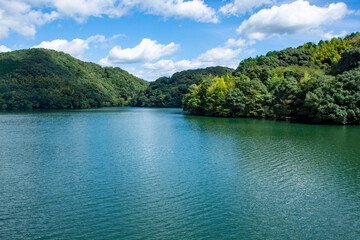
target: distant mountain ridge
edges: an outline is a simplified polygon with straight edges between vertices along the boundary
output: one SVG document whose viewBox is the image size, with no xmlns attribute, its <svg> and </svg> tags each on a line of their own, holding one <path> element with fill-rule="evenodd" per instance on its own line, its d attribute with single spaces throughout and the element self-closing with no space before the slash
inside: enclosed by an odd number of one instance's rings
<svg viewBox="0 0 360 240">
<path fill-rule="evenodd" d="M 328 41 L 321 41 L 317 44 L 308 42 L 300 47 L 268 52 L 265 56 L 259 56 L 242 60 L 236 70 L 220 66 L 179 72 L 170 77 L 162 77 L 150 83 L 138 78 L 119 68 L 105 67 L 92 63 L 83 62 L 64 53 L 43 49 L 31 49 L 0 53 L 0 110 L 23 109 L 64 109 L 87 108 L 110 106 L 167 107 L 182 107 L 191 114 L 222 117 L 263 117 L 273 119 L 290 119 L 302 122 L 329 124 L 360 124 L 360 33 L 353 33 L 343 38 L 334 38 Z"/>
<path fill-rule="evenodd" d="M 118 106 L 133 105 L 133 102 L 139 92 L 145 90 L 148 85 L 146 81 L 136 77 L 119 68 L 103 67 L 97 64 L 82 61 L 72 57 L 68 54 L 46 49 L 28 49 L 2 53 L 0 53 L 0 109 L 62 109 L 87 108 L 109 106 Z"/>
<path fill-rule="evenodd" d="M 222 76 L 228 74 L 230 74 L 235 70 L 230 68 L 219 66 L 214 67 L 210 67 L 201 69 L 189 70 L 174 73 L 171 77 L 160 77 L 155 81 L 150 83 L 148 87 L 145 91 L 141 92 L 136 102 L 135 106 L 144 107 L 167 107 L 178 108 L 182 107 L 182 101 L 184 96 L 188 91 L 190 85 L 199 83 L 202 80 L 210 76 Z"/>
</svg>

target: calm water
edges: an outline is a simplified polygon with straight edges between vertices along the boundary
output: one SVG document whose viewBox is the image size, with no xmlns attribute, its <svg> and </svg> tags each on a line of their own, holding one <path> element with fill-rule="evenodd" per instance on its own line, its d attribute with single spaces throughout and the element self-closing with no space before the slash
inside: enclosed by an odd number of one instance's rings
<svg viewBox="0 0 360 240">
<path fill-rule="evenodd" d="M 187 116 L 177 109 L 146 109 L 113 108 L 79 111 L 52 111 L 25 113 L 0 113 L 0 239 L 360 239 L 360 126 L 322 126 L 249 119 L 224 119 Z"/>
</svg>

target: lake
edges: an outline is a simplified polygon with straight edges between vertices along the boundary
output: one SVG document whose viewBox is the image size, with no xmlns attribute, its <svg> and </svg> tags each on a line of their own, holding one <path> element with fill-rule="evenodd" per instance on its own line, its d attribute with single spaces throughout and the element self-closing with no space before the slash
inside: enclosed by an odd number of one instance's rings
<svg viewBox="0 0 360 240">
<path fill-rule="evenodd" d="M 59 111 L 0 112 L 0 239 L 352 239 L 360 239 L 360 126 L 321 126 L 253 119 L 229 119 L 191 116 L 184 114 L 181 109 L 104 108 L 85 110 Z"/>
</svg>

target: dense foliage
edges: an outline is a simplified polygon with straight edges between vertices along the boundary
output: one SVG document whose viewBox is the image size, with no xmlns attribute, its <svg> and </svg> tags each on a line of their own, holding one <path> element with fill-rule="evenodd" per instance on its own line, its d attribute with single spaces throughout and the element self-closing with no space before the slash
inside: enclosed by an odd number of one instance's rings
<svg viewBox="0 0 360 240">
<path fill-rule="evenodd" d="M 182 107 L 182 100 L 184 96 L 187 92 L 190 85 L 198 83 L 201 79 L 210 75 L 215 76 L 220 76 L 231 73 L 235 70 L 232 69 L 218 66 L 219 67 L 211 67 L 203 69 L 191 70 L 184 71 L 175 73 L 171 78 L 167 77 L 162 77 L 153 82 L 150 83 L 147 89 L 140 94 L 137 99 L 136 106 L 145 107 Z"/>
<path fill-rule="evenodd" d="M 360 124 L 360 38 L 360 34 L 353 34 L 343 39 L 335 38 L 330 41 L 322 41 L 318 44 L 308 43 L 296 49 L 291 48 L 280 51 L 269 52 L 266 56 L 261 56 L 254 58 L 249 58 L 241 62 L 233 74 L 220 77 L 206 77 L 198 84 L 190 86 L 190 92 L 184 97 L 184 110 L 188 111 L 193 114 L 226 117 L 264 117 L 276 119 L 290 118 L 294 120 L 306 122 L 337 124 Z"/>
<path fill-rule="evenodd" d="M 217 67 L 179 72 L 174 74 L 171 78 L 163 77 L 149 84 L 119 68 L 103 68 L 97 64 L 83 62 L 64 53 L 42 49 L 34 49 L 15 51 L 8 53 L 0 53 L 0 109 L 45 109 L 84 108 L 108 106 L 179 107 L 183 104 L 184 109 L 192 114 L 225 117 L 265 117 L 275 119 L 289 118 L 297 121 L 336 124 L 360 124 L 360 34 L 355 33 L 343 38 L 335 38 L 329 41 L 321 41 L 317 44 L 307 43 L 297 48 L 290 48 L 279 51 L 273 51 L 263 56 L 243 60 L 235 71 L 229 68 Z"/>
<path fill-rule="evenodd" d="M 138 92 L 143 91 L 147 86 L 147 82 L 138 78 L 119 68 L 103 68 L 97 64 L 84 62 L 76 59 L 65 53 L 42 49 L 31 49 L 27 50 L 22 50 L 5 53 L 0 53 L 0 109 L 59 109 L 84 108 L 108 106 L 116 106 L 133 105 Z"/>
</svg>

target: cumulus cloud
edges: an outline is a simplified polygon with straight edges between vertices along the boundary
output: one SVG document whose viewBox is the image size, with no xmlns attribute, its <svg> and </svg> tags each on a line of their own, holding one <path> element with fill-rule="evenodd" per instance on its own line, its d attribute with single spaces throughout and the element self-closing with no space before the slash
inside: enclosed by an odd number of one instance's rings
<svg viewBox="0 0 360 240">
<path fill-rule="evenodd" d="M 195 60 L 196 61 L 200 62 L 203 64 L 207 65 L 208 62 L 211 65 L 225 64 L 230 62 L 240 54 L 241 50 L 240 48 L 234 49 L 226 47 L 217 47 L 206 51 L 206 52 L 199 55 Z"/>
<path fill-rule="evenodd" d="M 76 58 L 82 59 L 83 54 L 89 47 L 88 43 L 86 40 L 78 39 L 74 39 L 71 41 L 66 40 L 62 39 L 55 39 L 57 40 L 49 41 L 44 41 L 40 43 L 40 44 L 33 47 L 34 48 L 42 48 L 51 49 L 59 51 L 62 51 L 71 55 Z"/>
<path fill-rule="evenodd" d="M 74 57 L 79 59 L 83 59 L 83 55 L 85 51 L 89 49 L 89 44 L 92 43 L 102 43 L 108 41 L 110 41 L 117 37 L 122 36 L 120 33 L 119 35 L 115 35 L 112 37 L 108 39 L 104 36 L 102 35 L 98 35 L 92 36 L 87 39 L 74 39 L 70 41 L 62 39 L 58 39 L 50 41 L 44 41 L 39 44 L 40 45 L 33 46 L 33 48 L 41 48 L 52 49 L 58 51 L 62 51 L 66 53 L 68 53 Z"/>
<path fill-rule="evenodd" d="M 256 43 L 254 42 L 256 41 L 252 40 L 248 41 L 244 39 L 241 38 L 237 39 L 231 38 L 227 40 L 225 44 L 226 47 L 234 48 L 235 46 L 235 48 L 250 46 Z"/>
<path fill-rule="evenodd" d="M 100 17 L 104 15 L 111 17 L 119 17 L 123 15 L 128 11 L 128 7 L 125 6 L 121 1 L 113 0 L 53 0 L 51 1 L 43 0 L 45 3 L 46 1 L 48 5 L 52 5 L 58 11 L 60 15 L 70 17 L 75 19 L 79 22 L 85 21 L 88 17 L 93 16 Z"/>
<path fill-rule="evenodd" d="M 330 4 L 328 7 L 319 7 L 311 4 L 307 1 L 302 0 L 298 0 L 289 4 L 284 4 L 280 6 L 274 6 L 269 9 L 264 9 L 253 15 L 247 20 L 243 21 L 237 30 L 237 33 L 241 34 L 250 39 L 263 39 L 278 35 L 301 33 L 307 31 L 317 29 L 322 25 L 328 24 L 343 18 L 346 14 L 350 13 L 346 4 L 342 2 Z"/>
<path fill-rule="evenodd" d="M 0 45 L 0 52 L 7 52 L 11 51 L 11 49 L 3 45 Z"/>
<path fill-rule="evenodd" d="M 155 78 L 161 76 L 170 76 L 174 73 L 180 71 L 190 69 L 200 68 L 204 66 L 201 62 L 196 61 L 192 60 L 186 60 L 176 61 L 168 59 L 164 59 L 158 61 L 154 63 L 147 63 L 143 64 L 143 67 L 149 70 L 149 71 L 143 73 L 143 75 L 147 78 Z"/>
<path fill-rule="evenodd" d="M 141 10 L 149 14 L 158 15 L 166 17 L 170 17 L 189 18 L 199 22 L 206 22 L 217 23 L 218 21 L 215 10 L 205 4 L 203 0 L 193 0 L 189 1 L 177 0 L 124 0 L 123 3 L 128 6 L 136 6 Z"/>
<path fill-rule="evenodd" d="M 347 33 L 346 31 L 343 31 L 338 34 L 334 34 L 334 31 L 329 31 L 331 32 L 322 33 L 318 34 L 320 35 L 324 38 L 329 40 L 333 38 L 344 37 L 348 34 Z"/>
<path fill-rule="evenodd" d="M 163 73 L 162 75 L 170 75 L 175 72 L 187 69 L 192 69 L 196 68 L 212 66 L 217 65 L 225 65 L 233 61 L 233 59 L 237 57 L 241 51 L 241 49 L 233 49 L 222 47 L 217 47 L 206 51 L 206 52 L 199 55 L 198 57 L 191 60 L 185 60 L 175 61 L 167 59 L 160 60 L 154 63 L 147 63 L 143 64 L 143 67 L 152 70 L 159 75 L 159 71 Z"/>
<path fill-rule="evenodd" d="M 141 66 L 149 70 L 148 72 L 141 72 L 141 75 L 146 77 L 151 78 L 162 76 L 170 76 L 174 73 L 180 71 L 191 69 L 201 68 L 220 65 L 235 68 L 238 64 L 240 60 L 238 58 L 241 53 L 243 53 L 246 48 L 254 43 L 254 41 L 247 41 L 243 39 L 231 39 L 233 38 L 227 40 L 223 46 L 219 46 L 208 50 L 195 58 L 190 60 L 184 60 L 176 61 L 169 59 L 163 59 L 158 61 L 154 63 L 146 63 Z"/>
<path fill-rule="evenodd" d="M 216 11 L 205 4 L 203 0 L 189 0 L 191 1 L 176 0 L 102 0 L 32 0 L 39 2 L 47 2 L 47 5 L 52 5 L 62 15 L 71 17 L 80 22 L 84 21 L 88 16 L 95 16 L 99 17 L 105 15 L 111 17 L 120 17 L 129 12 L 131 9 L 136 8 L 148 14 L 164 16 L 165 17 L 172 17 L 189 18 L 201 22 L 217 22 Z"/>
<path fill-rule="evenodd" d="M 120 17 L 128 13 L 133 9 L 142 11 L 148 14 L 157 15 L 166 17 L 187 18 L 200 22 L 205 22 L 214 23 L 218 22 L 215 10 L 205 4 L 203 0 L 190 0 L 186 1 L 182 0 L 0 0 L 0 39 L 8 37 L 10 30 L 27 37 L 33 37 L 36 32 L 36 27 L 40 26 L 60 18 L 72 18 L 81 23 L 87 20 L 87 18 L 92 16 L 97 17 L 101 17 L 106 16 L 112 18 Z"/>
<path fill-rule="evenodd" d="M 0 0 L 0 39 L 6 38 L 11 30 L 21 35 L 28 37 L 33 37 L 36 32 L 36 27 L 52 21 L 58 17 L 58 13 L 56 11 L 52 11 L 48 13 L 45 13 L 40 10 L 36 10 L 32 9 L 31 5 L 24 1 L 18 0 Z"/>
<path fill-rule="evenodd" d="M 127 48 L 123 49 L 119 46 L 116 46 L 111 49 L 108 56 L 105 58 L 101 59 L 99 63 L 102 65 L 114 65 L 124 63 L 122 64 L 141 62 L 147 62 L 156 60 L 164 56 L 169 55 L 175 52 L 179 49 L 179 45 L 172 42 L 166 45 L 158 43 L 154 40 L 143 38 L 139 45 L 138 45 L 133 48 Z"/>
<path fill-rule="evenodd" d="M 220 13 L 221 13 L 225 15 L 234 15 L 236 16 L 244 14 L 247 12 L 252 12 L 254 8 L 255 9 L 261 6 L 268 4 L 271 4 L 275 1 L 271 0 L 255 0 L 257 1 L 251 0 L 235 0 L 223 6 L 219 9 Z"/>
<path fill-rule="evenodd" d="M 146 76 L 150 78 L 161 76 L 170 76 L 174 73 L 180 71 L 191 69 L 201 68 L 220 65 L 222 66 L 235 67 L 239 60 L 235 60 L 241 52 L 241 49 L 233 49 L 221 47 L 217 47 L 209 50 L 204 53 L 200 54 L 197 58 L 190 60 L 184 60 L 176 61 L 169 59 L 163 59 L 158 61 L 154 63 L 146 63 L 141 66 L 151 71 L 146 73 Z"/>
</svg>

